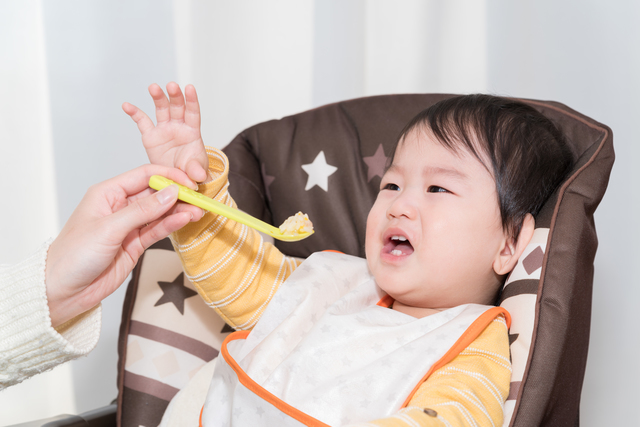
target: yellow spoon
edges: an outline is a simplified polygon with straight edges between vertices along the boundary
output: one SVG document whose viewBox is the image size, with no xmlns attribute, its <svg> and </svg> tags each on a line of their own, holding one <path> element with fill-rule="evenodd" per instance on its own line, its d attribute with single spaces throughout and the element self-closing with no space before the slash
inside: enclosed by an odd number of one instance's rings
<svg viewBox="0 0 640 427">
<path fill-rule="evenodd" d="M 170 185 L 175 184 L 179 187 L 179 193 L 178 198 L 183 201 L 201 208 L 218 214 L 230 219 L 248 226 L 282 241 L 298 241 L 306 238 L 313 234 L 313 231 L 309 232 L 292 234 L 283 234 L 278 227 L 275 227 L 241 211 L 228 206 L 205 196 L 195 191 L 164 177 L 157 175 L 153 175 L 149 181 L 149 186 L 158 191 Z"/>
</svg>

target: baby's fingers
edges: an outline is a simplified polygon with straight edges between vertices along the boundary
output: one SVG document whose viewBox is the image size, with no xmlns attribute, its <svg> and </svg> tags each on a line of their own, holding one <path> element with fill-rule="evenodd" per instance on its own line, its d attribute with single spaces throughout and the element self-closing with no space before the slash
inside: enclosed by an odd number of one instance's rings
<svg viewBox="0 0 640 427">
<path fill-rule="evenodd" d="M 187 85 L 185 88 L 186 108 L 185 119 L 185 123 L 189 126 L 193 128 L 200 129 L 201 120 L 199 104 L 196 91 L 194 85 Z"/>
<path fill-rule="evenodd" d="M 169 105 L 170 115 L 172 120 L 180 121 L 184 121 L 185 109 L 185 100 L 182 92 L 178 84 L 174 82 L 167 83 L 167 92 L 170 98 L 170 107 Z"/>
<path fill-rule="evenodd" d="M 130 116 L 134 121 L 136 123 L 141 134 L 144 134 L 155 127 L 153 123 L 149 117 L 141 110 L 137 107 L 127 102 L 122 104 L 122 108 L 126 114 Z"/>
<path fill-rule="evenodd" d="M 155 83 L 149 86 L 148 90 L 153 99 L 156 110 L 156 119 L 158 124 L 169 121 L 171 118 L 169 107 L 169 101 L 161 87 Z"/>
<path fill-rule="evenodd" d="M 204 156 L 204 159 L 207 163 L 206 167 L 202 165 L 202 163 L 195 159 L 191 159 L 187 164 L 185 168 L 185 171 L 189 178 L 196 182 L 203 182 L 207 180 L 208 158 Z"/>
</svg>

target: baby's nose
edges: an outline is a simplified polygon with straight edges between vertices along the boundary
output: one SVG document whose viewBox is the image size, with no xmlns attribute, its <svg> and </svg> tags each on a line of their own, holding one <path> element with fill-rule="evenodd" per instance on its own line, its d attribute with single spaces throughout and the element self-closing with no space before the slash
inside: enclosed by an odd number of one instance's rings
<svg viewBox="0 0 640 427">
<path fill-rule="evenodd" d="M 397 218 L 404 217 L 411 219 L 415 218 L 417 211 L 417 209 L 415 201 L 415 197 L 413 197 L 408 193 L 399 195 L 397 198 L 396 197 L 390 205 L 387 211 L 387 215 L 391 217 Z"/>
</svg>

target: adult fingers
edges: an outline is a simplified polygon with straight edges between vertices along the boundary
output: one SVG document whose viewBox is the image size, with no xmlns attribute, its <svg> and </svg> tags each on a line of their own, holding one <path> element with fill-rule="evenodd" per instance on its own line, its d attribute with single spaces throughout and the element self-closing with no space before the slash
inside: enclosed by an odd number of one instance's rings
<svg viewBox="0 0 640 427">
<path fill-rule="evenodd" d="M 134 202 L 134 201 L 148 196 L 156 192 L 157 191 L 149 187 L 135 194 L 127 196 L 127 202 L 130 203 Z"/>
<path fill-rule="evenodd" d="M 195 222 L 199 220 L 204 216 L 205 212 L 204 210 L 196 206 L 179 200 L 179 201 L 166 212 L 165 216 L 172 215 L 178 213 L 188 213 L 191 217 L 191 221 Z"/>
<path fill-rule="evenodd" d="M 204 216 L 205 212 L 203 209 L 185 202 L 179 200 L 178 202 L 167 211 L 166 215 L 172 215 L 176 213 L 184 212 L 188 212 L 192 215 L 191 221 L 198 221 Z M 128 197 L 128 203 L 132 203 L 139 199 L 144 198 L 156 192 L 156 190 L 148 188 L 139 193 L 132 196 Z"/>
<path fill-rule="evenodd" d="M 111 237 L 118 241 L 123 241 L 131 231 L 153 222 L 166 213 L 177 201 L 178 189 L 177 185 L 172 185 L 164 189 L 145 198 L 138 199 L 132 203 L 116 212 L 103 218 L 103 220 Z"/>
<path fill-rule="evenodd" d="M 196 91 L 194 85 L 188 84 L 185 88 L 186 109 L 185 116 L 185 123 L 189 126 L 193 128 L 200 129 L 201 119 L 199 103 Z"/>
<path fill-rule="evenodd" d="M 168 215 L 172 215 L 172 214 L 185 212 L 191 214 L 191 222 L 197 222 L 205 215 L 206 211 L 194 205 L 188 203 L 182 202 L 178 202 L 168 211 Z"/>
<path fill-rule="evenodd" d="M 139 193 L 147 190 L 150 177 L 154 175 L 161 175 L 187 187 L 197 190 L 198 187 L 196 183 L 189 179 L 186 173 L 176 168 L 172 168 L 164 166 L 147 164 L 129 171 L 96 185 L 101 193 L 120 190 L 124 192 L 127 197 L 137 196 L 139 199 Z"/>
<path fill-rule="evenodd" d="M 158 220 L 141 229 L 139 237 L 141 246 L 146 250 L 149 247 L 158 241 L 166 237 L 188 224 L 191 218 L 191 214 L 188 212 L 180 212 L 168 216 L 160 220 Z"/>
<path fill-rule="evenodd" d="M 163 89 L 157 84 L 155 83 L 149 86 L 148 90 L 154 102 L 156 110 L 156 119 L 158 124 L 169 121 L 171 118 L 169 107 L 169 101 L 165 95 Z"/>
<path fill-rule="evenodd" d="M 167 83 L 167 92 L 170 98 L 170 115 L 172 120 L 179 121 L 184 121 L 185 111 L 185 100 L 182 92 L 178 84 L 174 82 Z"/>
<path fill-rule="evenodd" d="M 154 128 L 154 125 L 151 119 L 141 110 L 137 107 L 127 102 L 122 104 L 122 108 L 126 114 L 132 118 L 136 124 L 141 134 L 145 133 L 149 130 Z"/>
</svg>

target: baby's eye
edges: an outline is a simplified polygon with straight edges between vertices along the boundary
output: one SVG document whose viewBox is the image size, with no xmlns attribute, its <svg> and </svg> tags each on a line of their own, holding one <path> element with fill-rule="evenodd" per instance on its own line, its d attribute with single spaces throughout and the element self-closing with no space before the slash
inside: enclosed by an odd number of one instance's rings
<svg viewBox="0 0 640 427">
<path fill-rule="evenodd" d="M 389 184 L 384 185 L 382 189 L 384 190 L 399 191 L 400 189 L 401 188 L 397 185 L 392 183 L 387 183 Z"/>
<path fill-rule="evenodd" d="M 449 192 L 449 191 L 442 187 L 432 185 L 428 188 L 427 192 L 432 193 L 445 193 Z"/>
</svg>

